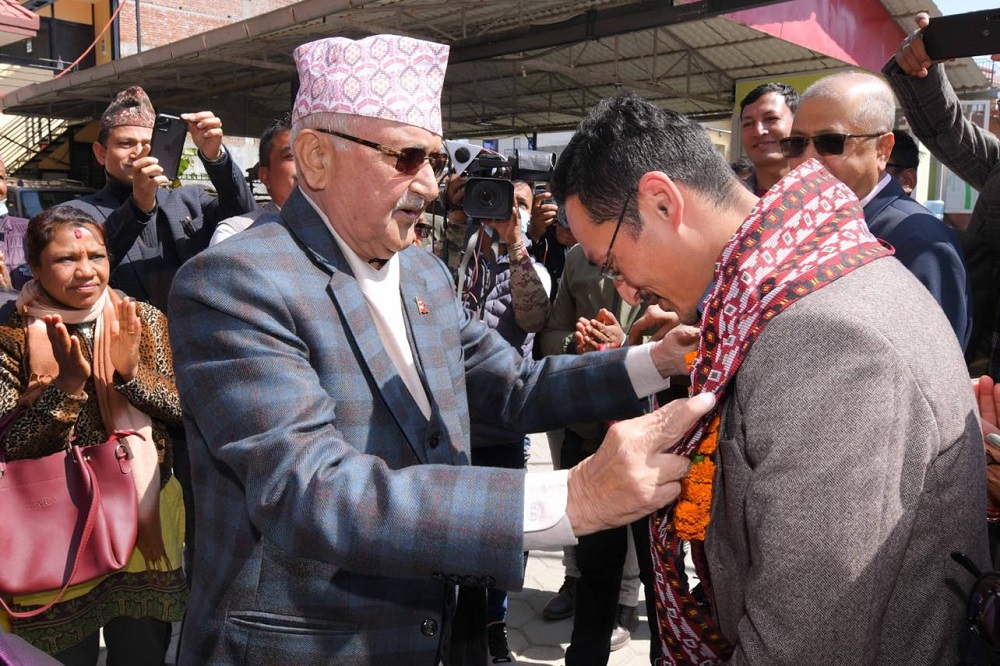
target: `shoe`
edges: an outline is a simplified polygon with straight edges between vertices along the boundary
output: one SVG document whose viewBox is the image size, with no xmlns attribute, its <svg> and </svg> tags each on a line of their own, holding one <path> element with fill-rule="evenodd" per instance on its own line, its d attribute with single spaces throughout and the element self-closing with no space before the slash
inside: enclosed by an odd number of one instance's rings
<svg viewBox="0 0 1000 666">
<path fill-rule="evenodd" d="M 516 661 L 510 651 L 507 639 L 507 627 L 505 622 L 495 622 L 487 625 L 487 632 L 488 648 L 491 664 L 516 664 Z"/>
<path fill-rule="evenodd" d="M 576 589 L 577 577 L 566 576 L 558 592 L 545 606 L 542 611 L 542 615 L 544 619 L 552 621 L 560 620 L 572 617 L 575 611 Z"/>
<path fill-rule="evenodd" d="M 637 611 L 637 607 L 619 604 L 618 607 L 616 621 L 612 633 L 610 641 L 610 651 L 615 651 L 624 647 L 630 642 L 632 633 L 638 627 L 639 621 Z"/>
</svg>

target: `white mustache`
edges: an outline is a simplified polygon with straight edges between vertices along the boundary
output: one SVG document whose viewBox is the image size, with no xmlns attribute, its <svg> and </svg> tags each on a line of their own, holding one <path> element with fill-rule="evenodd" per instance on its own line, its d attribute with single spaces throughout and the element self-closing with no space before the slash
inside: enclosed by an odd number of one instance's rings
<svg viewBox="0 0 1000 666">
<path fill-rule="evenodd" d="M 429 202 L 421 196 L 418 195 L 411 192 L 407 192 L 399 199 L 393 210 L 393 212 L 404 209 L 410 210 L 417 209 L 421 212 L 425 209 Z"/>
</svg>

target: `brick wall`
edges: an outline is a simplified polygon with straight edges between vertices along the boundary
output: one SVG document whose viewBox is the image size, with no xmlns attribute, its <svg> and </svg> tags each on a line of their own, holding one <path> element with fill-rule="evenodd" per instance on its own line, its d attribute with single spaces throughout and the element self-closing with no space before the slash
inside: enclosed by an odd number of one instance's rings
<svg viewBox="0 0 1000 666">
<path fill-rule="evenodd" d="M 141 43 L 143 51 L 277 9 L 294 3 L 298 0 L 215 0 L 208 2 L 201 0 L 140 0 Z M 124 0 L 124 6 L 119 15 L 121 52 L 123 57 L 136 53 L 136 31 L 135 0 Z"/>
</svg>

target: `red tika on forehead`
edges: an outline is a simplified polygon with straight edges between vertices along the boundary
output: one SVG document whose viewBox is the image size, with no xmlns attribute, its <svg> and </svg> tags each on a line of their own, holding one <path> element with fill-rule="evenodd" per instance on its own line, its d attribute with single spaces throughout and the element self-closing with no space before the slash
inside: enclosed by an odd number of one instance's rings
<svg viewBox="0 0 1000 666">
<path fill-rule="evenodd" d="M 75 228 L 74 230 L 74 234 L 77 239 L 81 239 L 83 235 L 82 232 L 83 231 L 79 228 Z"/>
</svg>

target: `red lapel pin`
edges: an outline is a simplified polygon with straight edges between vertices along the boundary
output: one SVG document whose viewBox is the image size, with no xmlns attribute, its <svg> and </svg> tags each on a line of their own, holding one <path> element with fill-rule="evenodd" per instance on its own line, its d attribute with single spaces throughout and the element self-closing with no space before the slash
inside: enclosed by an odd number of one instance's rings
<svg viewBox="0 0 1000 666">
<path fill-rule="evenodd" d="M 419 298 L 414 297 L 415 302 L 417 306 L 418 312 L 422 315 L 426 315 L 430 313 L 424 302 Z"/>
</svg>

